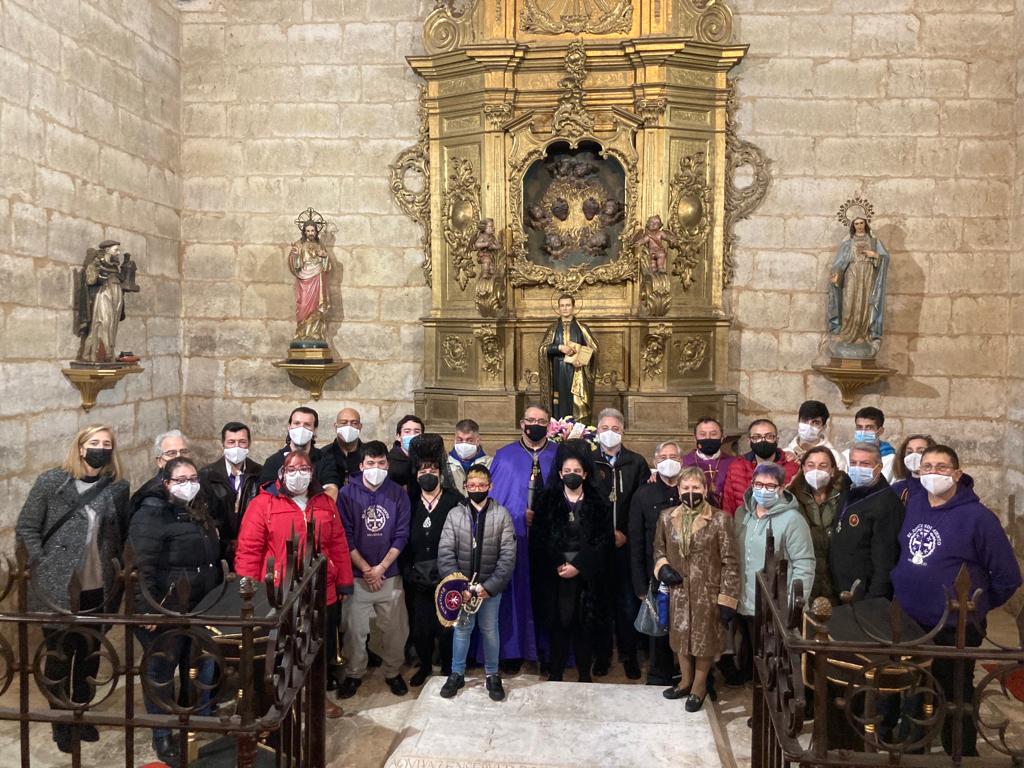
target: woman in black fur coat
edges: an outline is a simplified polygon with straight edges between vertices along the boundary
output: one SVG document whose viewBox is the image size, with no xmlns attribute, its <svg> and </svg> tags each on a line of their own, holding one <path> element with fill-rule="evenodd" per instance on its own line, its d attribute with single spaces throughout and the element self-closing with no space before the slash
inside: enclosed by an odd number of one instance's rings
<svg viewBox="0 0 1024 768">
<path fill-rule="evenodd" d="M 534 504 L 535 517 L 529 533 L 535 616 L 539 617 L 540 629 L 550 637 L 550 681 L 561 681 L 570 648 L 574 651 L 580 682 L 590 682 L 594 637 L 606 620 L 611 587 L 609 580 L 614 549 L 613 528 L 610 505 L 601 496 L 594 482 L 594 467 L 589 442 L 573 440 L 559 446 L 551 476 L 545 488 Z"/>
</svg>

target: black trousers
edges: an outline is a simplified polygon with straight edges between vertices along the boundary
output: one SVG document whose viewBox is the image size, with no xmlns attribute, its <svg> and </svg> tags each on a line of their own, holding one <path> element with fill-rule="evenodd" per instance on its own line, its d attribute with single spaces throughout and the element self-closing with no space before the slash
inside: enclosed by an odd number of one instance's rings
<svg viewBox="0 0 1024 768">
<path fill-rule="evenodd" d="M 325 653 L 325 661 L 328 679 L 335 675 L 338 664 L 337 660 L 338 646 L 338 636 L 340 623 L 341 601 L 339 600 L 326 608 L 326 615 L 324 643 Z"/>
<path fill-rule="evenodd" d="M 960 725 L 963 737 L 963 756 L 977 756 L 977 730 L 973 715 L 974 679 L 975 661 L 963 661 L 964 672 L 961 691 L 965 708 Z M 956 691 L 955 678 L 956 661 L 952 659 L 936 659 L 932 663 L 932 674 L 943 690 L 947 703 L 953 703 Z M 956 718 L 951 714 L 947 714 L 942 728 L 942 745 L 947 754 L 952 754 L 953 730 L 956 725 Z M 956 646 L 956 627 L 944 627 L 933 639 L 933 644 L 944 646 Z M 981 632 L 972 623 L 966 626 L 966 647 L 979 647 L 983 639 L 984 623 Z"/>
<path fill-rule="evenodd" d="M 410 631 L 410 638 L 417 654 L 420 666 L 429 670 L 431 667 L 436 643 L 439 647 L 439 655 L 442 675 L 451 675 L 453 628 L 443 628 L 437 618 L 433 592 L 410 587 L 406 590 L 406 594 L 411 596 L 409 604 L 411 608 L 409 619 Z"/>
<path fill-rule="evenodd" d="M 675 653 L 671 649 L 668 634 L 658 637 L 649 637 L 649 653 L 650 657 L 648 666 L 647 683 L 667 686 L 672 684 L 672 678 L 676 672 L 677 658 Z"/>
<path fill-rule="evenodd" d="M 634 624 L 639 608 L 639 601 L 633 591 L 630 564 L 630 555 L 628 545 L 615 549 L 614 568 L 614 582 L 608 619 L 603 623 L 596 643 L 595 656 L 599 662 L 611 663 L 613 635 L 618 652 L 618 657 L 621 662 L 629 661 L 636 662 L 638 643 L 638 634 L 634 628 Z"/>
<path fill-rule="evenodd" d="M 45 660 L 44 673 L 46 679 L 53 682 L 45 686 L 51 695 L 59 701 L 71 701 L 77 704 L 87 703 L 93 699 L 95 691 L 88 678 L 95 678 L 99 669 L 98 640 L 70 629 L 43 627 L 45 645 L 49 652 Z M 103 588 L 80 592 L 80 612 L 94 610 L 103 604 Z M 83 629 L 102 633 L 105 628 L 101 625 L 83 625 Z M 69 708 L 51 702 L 49 707 L 57 709 Z M 61 726 L 54 725 L 55 731 Z"/>
<path fill-rule="evenodd" d="M 571 646 L 574 653 L 580 682 L 590 682 L 593 659 L 593 633 L 590 627 L 585 627 L 583 619 L 583 589 L 582 578 L 578 576 L 571 579 L 559 579 L 555 608 L 550 633 L 550 679 L 558 681 L 562 678 Z"/>
</svg>

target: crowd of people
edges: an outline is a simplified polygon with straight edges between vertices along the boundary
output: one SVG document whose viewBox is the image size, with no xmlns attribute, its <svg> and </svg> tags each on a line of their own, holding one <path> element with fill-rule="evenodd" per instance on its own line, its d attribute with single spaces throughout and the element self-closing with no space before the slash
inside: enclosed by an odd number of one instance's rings
<svg viewBox="0 0 1024 768">
<path fill-rule="evenodd" d="M 897 448 L 886 441 L 883 411 L 869 407 L 856 412 L 853 444 L 841 451 L 828 441 L 830 412 L 823 402 L 807 401 L 799 409 L 796 438 L 780 447 L 778 426 L 767 417 L 752 421 L 744 437 L 727 435 L 713 417 L 697 420 L 691 441 L 667 440 L 657 446 L 651 461 L 627 447 L 625 416 L 612 408 L 599 413 L 594 441 L 553 439 L 548 408 L 532 404 L 521 414 L 519 438 L 489 455 L 482 446 L 480 428 L 471 418 L 455 423 L 451 450 L 413 414 L 398 420 L 392 445 L 365 439 L 360 414 L 350 407 L 338 412 L 328 446 L 316 446 L 320 415 L 308 407 L 289 413 L 284 447 L 259 464 L 248 455 L 253 435 L 245 424 L 232 421 L 221 428 L 222 456 L 201 467 L 181 431 L 163 432 L 154 441 L 155 475 L 133 493 L 122 475 L 113 428 L 98 425 L 79 431 L 62 466 L 41 474 L 21 509 L 16 530 L 32 561 L 31 609 L 69 608 L 69 586 L 76 573 L 83 611 L 117 598 L 113 561 L 130 543 L 139 572 L 134 611 L 191 610 L 222 581 L 221 559 L 242 577 L 284 577 L 286 542 L 297 534 L 303 547 L 309 523 L 327 562 L 326 656 L 333 663 L 341 636 L 343 665 L 332 665 L 327 686 L 339 700 L 355 696 L 370 666 L 379 666 L 393 695 L 407 694 L 403 665 L 416 667 L 407 683 L 419 687 L 440 667 L 442 697 L 453 698 L 464 685 L 467 668 L 482 662 L 489 698 L 505 699 L 502 677 L 532 663 L 547 680 L 561 681 L 572 668 L 581 683 L 608 675 L 616 654 L 628 679 L 645 679 L 695 713 L 715 691 L 716 668 L 725 685 L 741 685 L 751 679 L 756 572 L 764 566 L 768 533 L 806 595 L 839 603 L 841 593 L 897 599 L 909 616 L 929 630 L 943 619 L 948 587 L 964 563 L 979 594 L 966 642 L 980 645 L 987 611 L 1002 605 L 1022 583 L 1016 558 L 997 517 L 981 503 L 954 449 L 926 435 L 908 435 Z M 88 702 L 97 659 L 83 636 L 46 628 L 46 678 L 54 685 L 54 701 Z M 457 570 L 471 582 L 462 596 L 480 607 L 446 628 L 435 611 L 435 588 Z M 148 677 L 166 684 L 191 651 L 185 638 L 150 656 Z M 659 595 L 667 595 L 666 634 L 640 635 L 633 627 L 642 607 L 658 604 Z M 180 751 L 170 731 L 156 730 L 152 737 L 159 757 L 174 766 Z M 948 693 L 955 683 L 951 661 L 936 658 L 931 672 Z M 144 649 L 161 642 L 162 631 L 154 624 L 135 630 Z M 168 710 L 158 684 L 147 690 L 147 711 Z M 55 724 L 52 733 L 59 748 L 70 752 L 71 726 Z M 964 754 L 975 754 L 975 737 L 966 718 Z M 952 645 L 955 627 L 944 627 L 932 642 Z M 78 734 L 85 742 L 99 738 L 95 729 L 84 725 Z M 340 705 L 326 701 L 327 717 L 342 716 Z M 750 444 L 747 452 L 729 450 L 738 437 Z"/>
</svg>

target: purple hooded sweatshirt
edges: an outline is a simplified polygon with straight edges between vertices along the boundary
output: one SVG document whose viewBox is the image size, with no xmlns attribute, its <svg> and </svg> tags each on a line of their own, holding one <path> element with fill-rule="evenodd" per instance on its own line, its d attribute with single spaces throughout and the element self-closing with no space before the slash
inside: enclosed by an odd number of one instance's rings
<svg viewBox="0 0 1024 768">
<path fill-rule="evenodd" d="M 374 492 L 367 488 L 360 473 L 352 476 L 339 493 L 337 505 L 350 550 L 357 550 L 371 566 L 380 562 L 392 547 L 401 551 L 408 541 L 410 528 L 410 503 L 407 491 L 388 478 Z M 399 575 L 397 560 L 385 571 L 384 578 Z M 354 577 L 362 578 L 354 566 Z"/>
</svg>

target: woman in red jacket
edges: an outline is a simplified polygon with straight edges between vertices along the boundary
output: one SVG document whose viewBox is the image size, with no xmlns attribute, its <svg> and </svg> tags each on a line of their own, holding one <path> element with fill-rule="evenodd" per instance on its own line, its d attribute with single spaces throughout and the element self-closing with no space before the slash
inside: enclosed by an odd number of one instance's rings
<svg viewBox="0 0 1024 768">
<path fill-rule="evenodd" d="M 316 538 L 321 551 L 327 559 L 326 597 L 327 611 L 327 625 L 325 629 L 325 651 L 329 667 L 336 656 L 337 631 L 341 600 L 352 592 L 353 580 L 348 542 L 334 502 L 314 478 L 312 466 L 307 454 L 294 450 L 286 456 L 275 483 L 268 486 L 250 503 L 240 529 L 235 558 L 235 568 L 238 575 L 262 581 L 267 571 L 268 560 L 273 556 L 275 584 L 285 576 L 286 546 L 293 533 L 298 536 L 300 554 L 306 545 L 306 526 L 311 519 L 314 523 Z M 342 709 L 327 699 L 326 715 L 334 719 L 342 715 Z"/>
</svg>

